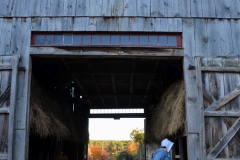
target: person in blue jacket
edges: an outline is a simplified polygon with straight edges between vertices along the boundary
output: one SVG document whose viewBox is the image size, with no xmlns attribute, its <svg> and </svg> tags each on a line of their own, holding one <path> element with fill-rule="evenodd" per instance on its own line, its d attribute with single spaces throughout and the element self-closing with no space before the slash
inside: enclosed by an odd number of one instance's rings
<svg viewBox="0 0 240 160">
<path fill-rule="evenodd" d="M 169 157 L 169 153 L 174 143 L 169 140 L 167 138 L 165 139 L 161 142 L 161 147 L 155 151 L 154 155 L 153 156 L 152 160 L 171 160 L 170 155 Z"/>
</svg>

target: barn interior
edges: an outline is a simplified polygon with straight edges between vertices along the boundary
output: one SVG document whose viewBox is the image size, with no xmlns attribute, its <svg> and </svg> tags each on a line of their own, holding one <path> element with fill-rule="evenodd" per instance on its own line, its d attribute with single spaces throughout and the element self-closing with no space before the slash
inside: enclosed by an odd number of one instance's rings
<svg viewBox="0 0 240 160">
<path fill-rule="evenodd" d="M 88 126 L 88 118 L 112 118 L 116 119 L 123 118 L 146 118 L 146 126 L 150 122 L 152 113 L 164 91 L 175 81 L 183 78 L 183 67 L 181 58 L 172 58 L 142 57 L 138 58 L 134 57 L 129 58 L 101 57 L 85 57 L 57 56 L 53 57 L 45 56 L 32 56 L 32 77 L 37 80 L 41 87 L 47 90 L 52 90 L 69 103 L 70 109 L 75 116 L 87 126 Z M 73 157 L 69 159 L 77 159 L 84 154 L 84 144 L 80 144 L 83 145 L 77 149 L 77 156 Z M 30 152 L 34 146 L 32 142 L 37 143 L 38 138 L 34 138 L 30 136 Z M 68 140 L 64 144 L 74 147 Z M 48 137 L 44 140 L 48 141 L 45 145 L 49 145 Z M 142 112 L 134 112 L 139 109 L 144 111 Z M 110 109 L 115 110 L 112 113 Z"/>
</svg>

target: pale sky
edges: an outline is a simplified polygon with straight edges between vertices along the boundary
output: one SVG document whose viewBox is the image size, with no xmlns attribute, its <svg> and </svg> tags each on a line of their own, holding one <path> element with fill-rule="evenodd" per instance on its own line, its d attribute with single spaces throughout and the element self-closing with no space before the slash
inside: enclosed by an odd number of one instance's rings
<svg viewBox="0 0 240 160">
<path fill-rule="evenodd" d="M 92 118 L 90 119 L 89 120 L 89 128 L 90 140 L 131 140 L 130 135 L 133 129 L 137 128 L 142 129 L 144 129 L 144 118 L 121 118 L 120 120 L 116 120 L 108 118 L 100 119 L 96 118 Z"/>
</svg>

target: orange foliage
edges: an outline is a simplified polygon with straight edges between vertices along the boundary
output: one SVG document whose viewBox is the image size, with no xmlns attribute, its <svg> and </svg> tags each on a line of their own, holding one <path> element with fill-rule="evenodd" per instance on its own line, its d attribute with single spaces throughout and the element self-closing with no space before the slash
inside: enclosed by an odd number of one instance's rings
<svg viewBox="0 0 240 160">
<path fill-rule="evenodd" d="M 109 158 L 108 152 L 104 149 L 102 149 L 101 152 L 101 160 L 108 160 Z"/>
<path fill-rule="evenodd" d="M 137 144 L 133 141 L 131 141 L 130 144 L 129 144 L 127 149 L 129 153 L 131 153 L 133 155 L 137 154 L 138 150 L 138 148 Z"/>
<path fill-rule="evenodd" d="M 91 160 L 108 160 L 109 158 L 108 152 L 104 149 L 101 149 L 97 146 L 92 146 L 92 148 L 91 146 L 89 150 L 88 148 L 88 159 Z"/>
<path fill-rule="evenodd" d="M 89 159 L 96 160 L 101 160 L 101 151 L 99 147 L 97 146 L 92 146 L 91 148 L 90 146 L 91 153 L 90 151 L 91 155 L 89 158 Z"/>
</svg>

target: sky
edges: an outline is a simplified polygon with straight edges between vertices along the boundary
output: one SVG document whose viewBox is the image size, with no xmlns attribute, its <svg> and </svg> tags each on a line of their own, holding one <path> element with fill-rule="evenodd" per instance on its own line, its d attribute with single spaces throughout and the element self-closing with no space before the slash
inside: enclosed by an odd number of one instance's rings
<svg viewBox="0 0 240 160">
<path fill-rule="evenodd" d="M 131 140 L 130 135 L 133 129 L 139 128 L 140 129 L 144 129 L 144 118 L 121 118 L 120 120 L 116 120 L 108 118 L 100 119 L 96 118 L 92 118 L 90 119 L 89 120 L 89 128 L 90 140 Z"/>
</svg>

